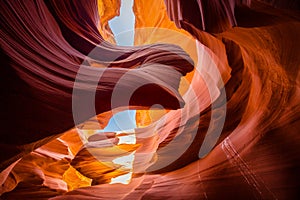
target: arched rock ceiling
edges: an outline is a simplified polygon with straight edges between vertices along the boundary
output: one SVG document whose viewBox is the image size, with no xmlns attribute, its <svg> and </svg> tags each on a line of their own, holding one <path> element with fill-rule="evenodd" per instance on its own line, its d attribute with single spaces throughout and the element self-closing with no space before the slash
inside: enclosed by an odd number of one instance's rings
<svg viewBox="0 0 300 200">
<path fill-rule="evenodd" d="M 1 96 L 0 169 L 0 199 L 184 199 L 296 199 L 299 195 L 299 178 L 300 82 L 300 22 L 299 1 L 293 0 L 262 1 L 206 0 L 181 1 L 167 0 L 135 0 L 133 8 L 135 15 L 135 47 L 116 47 L 108 21 L 119 14 L 120 0 L 63 1 L 59 0 L 43 1 L 2 0 L 0 4 L 1 14 L 1 59 L 2 67 L 0 83 Z M 125 105 L 136 110 L 135 144 L 119 144 L 125 133 L 97 133 L 83 141 L 74 125 L 79 125 L 86 134 L 105 127 L 114 111 L 123 110 Z M 127 169 L 112 161 L 116 158 L 133 153 L 135 157 L 132 166 L 132 176 L 129 184 L 109 184 L 111 179 L 127 173 Z M 86 103 L 80 98 L 92 95 L 96 98 L 94 112 L 84 112 L 74 121 L 73 99 Z M 130 101 L 118 97 L 112 105 L 116 84 L 121 92 L 133 90 Z M 157 103 L 166 108 L 164 112 L 146 110 Z M 214 148 L 198 158 L 203 144 Z M 143 83 L 151 83 L 137 89 Z M 214 135 L 220 128 L 220 136 Z M 74 85 L 79 92 L 74 94 Z"/>
</svg>

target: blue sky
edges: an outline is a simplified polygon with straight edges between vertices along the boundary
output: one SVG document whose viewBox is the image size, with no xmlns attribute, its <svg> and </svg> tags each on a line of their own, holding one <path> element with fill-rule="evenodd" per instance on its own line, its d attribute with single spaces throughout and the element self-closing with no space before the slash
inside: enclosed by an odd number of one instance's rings
<svg viewBox="0 0 300 200">
<path fill-rule="evenodd" d="M 121 3 L 120 16 L 116 17 L 109 21 L 109 25 L 115 36 L 115 39 L 118 45 L 125 46 L 133 46 L 134 38 L 134 23 L 135 19 L 134 14 L 132 10 L 133 2 L 133 0 L 122 0 Z M 136 126 L 135 119 L 135 115 L 136 111 L 134 110 L 125 110 L 127 111 L 120 112 L 114 115 L 110 120 L 108 124 L 103 131 L 121 131 L 125 130 L 134 129 Z"/>
<path fill-rule="evenodd" d="M 133 0 L 122 0 L 121 3 L 120 16 L 118 16 L 109 21 L 109 24 L 114 34 L 116 41 L 118 45 L 127 46 L 133 46 L 134 36 L 134 25 L 135 17 L 132 8 L 133 4 Z"/>
</svg>

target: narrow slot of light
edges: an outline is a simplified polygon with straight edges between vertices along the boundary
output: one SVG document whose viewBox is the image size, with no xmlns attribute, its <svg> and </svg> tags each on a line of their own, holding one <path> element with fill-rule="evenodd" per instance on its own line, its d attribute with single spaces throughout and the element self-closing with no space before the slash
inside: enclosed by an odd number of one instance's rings
<svg viewBox="0 0 300 200">
<path fill-rule="evenodd" d="M 132 8 L 134 0 L 121 0 L 120 17 L 116 17 L 109 21 L 109 24 L 115 37 L 116 43 L 123 46 L 133 46 L 134 42 L 134 29 L 135 17 Z M 133 172 L 133 167 L 134 157 L 135 151 L 128 155 L 117 158 L 112 161 L 114 163 L 123 166 L 121 167 L 129 173 L 121 175 L 111 179 L 110 185 L 111 184 L 119 183 L 124 184 L 129 184 L 131 180 Z M 125 134 L 123 130 L 125 126 L 128 127 L 128 124 L 124 124 L 123 122 L 130 119 L 126 119 L 126 115 L 121 115 L 115 119 L 118 125 L 118 130 L 114 129 L 117 127 L 112 126 L 112 131 L 117 133 L 116 136 L 119 139 L 118 144 L 136 144 L 136 139 L 135 135 L 134 130 L 127 130 Z M 135 112 L 131 111 L 131 116 L 135 116 Z M 134 124 L 134 128 L 137 126 Z M 119 131 L 121 127 L 121 131 Z"/>
<path fill-rule="evenodd" d="M 132 176 L 133 166 L 135 150 L 130 154 L 125 156 L 119 157 L 113 160 L 112 162 L 115 164 L 121 165 L 124 170 L 128 170 L 129 172 L 129 173 L 113 178 L 111 178 L 110 184 L 114 184 L 118 183 L 125 184 L 129 184 L 131 180 Z M 136 137 L 134 133 L 133 134 L 125 135 L 124 134 L 119 132 L 116 136 L 119 138 L 118 146 L 120 144 L 136 144 Z"/>
<path fill-rule="evenodd" d="M 119 176 L 115 178 L 111 178 L 111 182 L 108 184 L 114 184 L 118 183 L 125 184 L 129 184 L 131 180 L 132 176 L 132 172 L 129 172 L 129 173 L 122 175 Z"/>
</svg>

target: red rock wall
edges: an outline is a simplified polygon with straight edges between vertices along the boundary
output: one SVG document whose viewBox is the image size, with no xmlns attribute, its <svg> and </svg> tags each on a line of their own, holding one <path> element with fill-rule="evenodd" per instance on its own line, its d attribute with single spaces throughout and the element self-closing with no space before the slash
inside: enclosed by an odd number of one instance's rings
<svg viewBox="0 0 300 200">
<path fill-rule="evenodd" d="M 1 52 L 2 74 L 0 81 L 1 97 L 0 168 L 0 198 L 5 199 L 181 199 L 298 199 L 299 178 L 300 82 L 300 39 L 300 17 L 298 1 L 165 1 L 165 8 L 162 2 L 135 2 L 136 26 L 155 26 L 145 32 L 136 32 L 136 44 L 148 44 L 132 47 L 119 47 L 105 41 L 99 32 L 99 17 L 97 1 L 7 1 L 0 1 L 1 17 Z M 85 97 L 95 93 L 95 113 L 101 123 L 111 116 L 111 109 L 127 106 L 128 102 L 121 98 L 112 107 L 111 100 L 116 83 L 121 82 L 120 91 L 127 91 L 148 81 L 154 83 L 141 88 L 133 94 L 128 106 L 137 109 L 145 109 L 155 104 L 160 104 L 169 111 L 146 127 L 135 129 L 136 144 L 126 145 L 116 145 L 118 141 L 115 134 L 98 135 L 85 144 L 73 127 L 93 117 L 92 112 L 84 112 L 75 123 L 72 105 L 74 98 L 85 104 Z M 136 151 L 132 181 L 128 184 L 109 184 L 109 180 L 127 172 L 123 168 L 110 162 L 116 158 Z M 167 28 L 180 32 L 194 42 L 186 46 L 171 35 L 165 40 L 175 44 L 154 44 L 169 33 L 160 33 L 156 28 Z M 190 90 L 181 92 L 182 77 L 186 77 Z M 202 152 L 203 147 L 214 147 L 211 151 Z M 125 81 L 119 81 L 125 73 L 129 75 Z M 74 84 L 81 93 L 73 94 Z M 220 128 L 220 137 L 213 136 Z M 201 73 L 194 72 L 201 65 Z M 76 84 L 78 72 L 82 75 Z M 104 73 L 99 81 L 98 73 Z M 153 10 L 145 15 L 146 9 Z"/>
</svg>

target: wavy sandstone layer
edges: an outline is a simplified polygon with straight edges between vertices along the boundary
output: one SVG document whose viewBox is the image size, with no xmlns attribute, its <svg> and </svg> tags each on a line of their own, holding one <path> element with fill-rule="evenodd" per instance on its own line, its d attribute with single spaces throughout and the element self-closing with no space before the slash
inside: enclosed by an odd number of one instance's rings
<svg viewBox="0 0 300 200">
<path fill-rule="evenodd" d="M 0 81 L 1 92 L 0 175 L 0 199 L 191 199 L 297 199 L 299 184 L 300 106 L 300 21 L 299 2 L 291 0 L 263 1 L 215 0 L 211 1 L 135 0 L 133 8 L 135 15 L 135 47 L 121 47 L 114 44 L 108 21 L 119 14 L 120 1 L 93 0 L 89 1 L 63 1 L 59 0 L 45 1 L 14 1 L 4 0 L 0 2 L 1 12 L 1 49 L 2 77 Z M 129 109 L 137 109 L 136 120 L 137 128 L 130 132 L 101 132 L 114 112 Z M 127 184 L 111 184 L 125 174 L 130 175 Z M 150 106 L 158 104 L 166 110 L 149 110 Z M 122 164 L 122 158 L 128 162 Z"/>
</svg>

